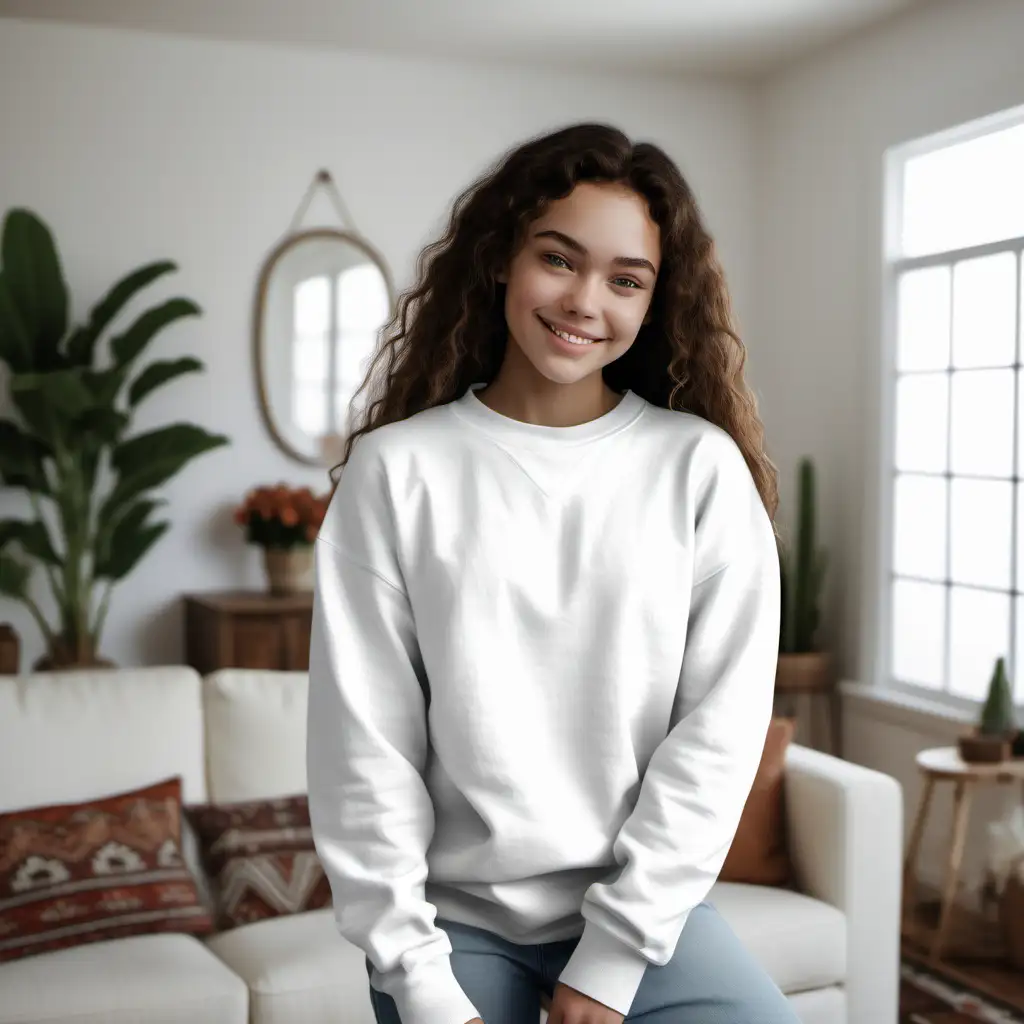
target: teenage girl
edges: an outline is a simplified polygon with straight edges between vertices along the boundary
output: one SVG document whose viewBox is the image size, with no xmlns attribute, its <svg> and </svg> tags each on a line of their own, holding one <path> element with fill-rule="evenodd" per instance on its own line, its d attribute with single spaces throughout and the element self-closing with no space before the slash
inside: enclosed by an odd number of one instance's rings
<svg viewBox="0 0 1024 1024">
<path fill-rule="evenodd" d="M 771 715 L 780 623 L 780 581 L 776 537 L 777 473 L 765 450 L 756 401 L 743 379 L 745 350 L 733 327 L 724 275 L 688 183 L 663 150 L 603 125 L 581 124 L 529 141 L 509 153 L 455 202 L 445 234 L 422 253 L 417 286 L 403 296 L 361 389 L 376 385 L 361 428 L 351 433 L 318 540 L 309 679 L 308 790 L 315 845 L 331 885 L 337 927 L 364 954 L 377 1024 L 538 1024 L 541 992 L 550 999 L 549 1024 L 756 1024 L 796 1022 L 786 999 L 706 899 L 727 855 L 759 763 Z"/>
</svg>

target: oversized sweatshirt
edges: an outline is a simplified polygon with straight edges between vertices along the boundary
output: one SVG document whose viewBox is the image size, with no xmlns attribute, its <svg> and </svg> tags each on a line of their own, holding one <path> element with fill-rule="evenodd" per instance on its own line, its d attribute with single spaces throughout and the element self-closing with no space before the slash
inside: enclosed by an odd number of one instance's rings
<svg viewBox="0 0 1024 1024">
<path fill-rule="evenodd" d="M 343 470 L 316 542 L 307 745 L 308 792 L 315 845 L 330 883 L 339 932 L 369 957 L 373 987 L 394 997 L 403 1024 L 463 1024 L 480 1014 L 452 972 L 445 919 L 486 929 L 518 944 L 580 938 L 559 981 L 626 1015 L 648 965 L 667 964 L 693 907 L 706 897 L 725 860 L 756 773 L 770 719 L 780 626 L 779 562 L 773 529 L 741 451 L 728 433 L 695 414 L 662 409 L 628 390 L 613 410 L 581 425 L 554 428 L 511 419 L 482 404 L 476 383 L 459 398 L 362 435 Z"/>
</svg>

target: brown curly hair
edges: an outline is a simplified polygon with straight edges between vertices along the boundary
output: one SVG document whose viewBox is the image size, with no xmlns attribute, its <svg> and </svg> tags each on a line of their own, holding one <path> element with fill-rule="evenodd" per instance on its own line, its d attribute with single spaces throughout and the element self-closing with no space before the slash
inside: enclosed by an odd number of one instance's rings
<svg viewBox="0 0 1024 1024">
<path fill-rule="evenodd" d="M 507 341 L 503 285 L 497 281 L 528 228 L 550 203 L 569 194 L 581 181 L 624 184 L 646 200 L 651 217 L 660 228 L 662 261 L 648 317 L 626 354 L 601 369 L 606 384 L 620 394 L 628 388 L 654 405 L 697 414 L 728 432 L 741 450 L 774 528 L 778 499 L 778 473 L 767 453 L 756 397 L 743 379 L 746 350 L 735 328 L 728 290 L 712 239 L 703 224 L 695 197 L 677 166 L 657 145 L 633 142 L 621 131 L 609 125 L 582 123 L 534 138 L 507 153 L 455 199 L 445 234 L 422 250 L 417 263 L 417 284 L 402 295 L 382 334 L 383 340 L 352 403 L 364 389 L 371 388 L 361 425 L 348 436 L 341 462 L 330 473 L 345 466 L 357 438 L 371 430 L 460 397 L 473 382 L 491 382 L 501 366 Z"/>
</svg>

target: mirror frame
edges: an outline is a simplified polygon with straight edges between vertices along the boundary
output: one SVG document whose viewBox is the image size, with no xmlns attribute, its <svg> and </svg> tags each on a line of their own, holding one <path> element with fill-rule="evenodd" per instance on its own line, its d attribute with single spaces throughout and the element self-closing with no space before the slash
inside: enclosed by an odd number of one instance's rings
<svg viewBox="0 0 1024 1024">
<path fill-rule="evenodd" d="M 311 457 L 297 450 L 281 434 L 275 424 L 268 402 L 263 354 L 264 332 L 264 318 L 268 285 L 276 264 L 289 250 L 306 241 L 318 238 L 331 238 L 350 244 L 363 252 L 381 270 L 388 298 L 388 318 L 393 317 L 396 306 L 396 293 L 390 271 L 381 253 L 364 238 L 354 232 L 327 227 L 308 229 L 288 234 L 274 247 L 264 261 L 258 277 L 253 314 L 253 359 L 259 408 L 264 423 L 274 441 L 285 454 L 303 464 L 323 469 L 329 460 Z"/>
</svg>

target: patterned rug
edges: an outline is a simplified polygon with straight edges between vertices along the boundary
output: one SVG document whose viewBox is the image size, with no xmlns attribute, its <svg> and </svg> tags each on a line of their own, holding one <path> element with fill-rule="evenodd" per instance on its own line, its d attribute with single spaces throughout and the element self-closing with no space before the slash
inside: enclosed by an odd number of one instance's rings
<svg viewBox="0 0 1024 1024">
<path fill-rule="evenodd" d="M 976 1024 L 981 1021 L 987 1024 L 1024 1024 L 1024 1010 L 955 981 L 915 961 L 904 959 L 901 966 L 900 1024 Z"/>
</svg>

